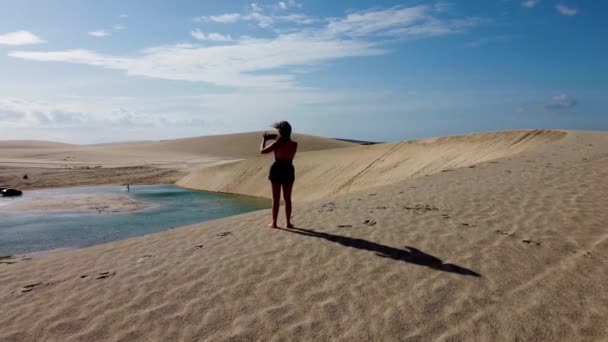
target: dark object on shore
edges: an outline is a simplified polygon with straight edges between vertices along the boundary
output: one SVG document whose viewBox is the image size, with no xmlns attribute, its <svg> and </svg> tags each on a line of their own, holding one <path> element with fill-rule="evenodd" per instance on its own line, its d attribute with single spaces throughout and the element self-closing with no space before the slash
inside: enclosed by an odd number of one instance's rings
<svg viewBox="0 0 608 342">
<path fill-rule="evenodd" d="M 24 174 L 23 179 L 27 179 L 25 180 L 29 179 L 28 175 L 26 174 Z"/>
<path fill-rule="evenodd" d="M 2 197 L 11 197 L 20 196 L 22 195 L 22 191 L 14 189 L 8 188 L 0 188 L 0 193 Z"/>
</svg>

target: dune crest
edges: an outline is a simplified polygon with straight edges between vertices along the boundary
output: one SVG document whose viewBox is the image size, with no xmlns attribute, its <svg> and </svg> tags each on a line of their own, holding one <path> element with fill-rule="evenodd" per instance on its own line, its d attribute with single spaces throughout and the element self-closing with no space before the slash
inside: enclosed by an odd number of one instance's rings
<svg viewBox="0 0 608 342">
<path fill-rule="evenodd" d="M 294 160 L 297 180 L 294 200 L 311 200 L 393 183 L 408 179 L 470 166 L 483 162 L 508 157 L 566 137 L 567 132 L 547 130 L 532 130 L 530 131 L 507 131 L 432 138 L 415 141 L 409 141 L 299 153 Z M 193 172 L 176 183 L 181 186 L 194 189 L 266 197 L 270 195 L 266 178 L 271 157 L 261 156 L 252 159 L 209 167 Z"/>
</svg>

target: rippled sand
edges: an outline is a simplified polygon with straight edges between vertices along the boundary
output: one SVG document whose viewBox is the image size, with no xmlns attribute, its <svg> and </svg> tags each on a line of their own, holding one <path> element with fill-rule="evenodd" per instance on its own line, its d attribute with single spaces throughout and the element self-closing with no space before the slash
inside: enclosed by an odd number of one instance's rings
<svg viewBox="0 0 608 342">
<path fill-rule="evenodd" d="M 380 186 L 299 203 L 294 210 L 297 229 L 268 229 L 269 211 L 257 212 L 94 247 L 47 254 L 0 259 L 0 341 L 203 341 L 369 341 L 449 341 L 471 340 L 580 341 L 608 339 L 608 180 L 608 134 L 570 131 L 566 136 L 511 155 Z"/>
</svg>

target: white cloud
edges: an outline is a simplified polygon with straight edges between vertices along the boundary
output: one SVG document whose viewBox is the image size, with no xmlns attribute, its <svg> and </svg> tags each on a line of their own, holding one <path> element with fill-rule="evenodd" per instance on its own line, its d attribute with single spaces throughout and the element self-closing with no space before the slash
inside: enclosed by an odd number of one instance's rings
<svg viewBox="0 0 608 342">
<path fill-rule="evenodd" d="M 265 14 L 264 10 L 258 3 L 251 3 L 248 7 L 249 10 L 245 13 L 229 13 L 218 15 L 196 17 L 194 21 L 201 22 L 213 22 L 225 24 L 235 23 L 241 21 L 247 21 L 254 22 L 261 28 L 272 28 L 276 22 L 288 22 L 300 24 L 311 24 L 319 21 L 302 14 L 279 15 L 269 14 Z M 301 5 L 295 2 L 291 2 L 283 2 L 287 8 L 296 7 L 301 7 Z"/>
<path fill-rule="evenodd" d="M 331 19 L 327 27 L 328 31 L 335 35 L 345 35 L 351 37 L 357 37 L 375 35 L 396 37 L 406 39 L 410 39 L 446 35 L 461 32 L 475 26 L 481 25 L 481 19 L 472 17 L 471 18 L 451 19 L 441 19 L 436 15 L 441 12 L 434 8 L 424 5 L 420 5 L 407 8 L 398 7 L 382 10 L 375 10 L 351 13 L 344 18 L 339 18 Z"/>
<path fill-rule="evenodd" d="M 277 21 L 284 22 L 288 22 L 303 25 L 308 25 L 318 23 L 320 20 L 316 18 L 310 17 L 306 15 L 302 14 L 288 14 L 290 15 L 276 16 L 273 18 Z"/>
<path fill-rule="evenodd" d="M 229 35 L 224 35 L 217 33 L 211 33 L 209 34 L 208 34 L 207 38 L 212 41 L 223 42 L 227 42 L 232 41 L 232 37 Z"/>
<path fill-rule="evenodd" d="M 0 99 L 0 117 L 7 123 L 17 127 L 46 126 L 66 126 L 82 124 L 85 120 L 85 115 L 73 111 L 69 108 L 59 106 L 59 107 L 44 103 L 29 101 L 18 99 Z"/>
<path fill-rule="evenodd" d="M 282 10 L 287 10 L 293 8 L 301 8 L 303 7 L 302 4 L 294 0 L 289 0 L 287 1 L 280 1 L 276 4 L 276 8 Z"/>
<path fill-rule="evenodd" d="M 562 3 L 560 3 L 556 5 L 556 10 L 563 15 L 568 16 L 573 16 L 577 14 L 578 12 L 578 10 L 570 7 Z"/>
<path fill-rule="evenodd" d="M 46 42 L 29 31 L 21 30 L 20 31 L 8 32 L 9 33 L 0 34 L 0 45 L 27 45 L 43 43 Z"/>
<path fill-rule="evenodd" d="M 212 16 L 207 16 L 197 17 L 198 21 L 209 21 L 226 24 L 227 23 L 234 23 L 240 20 L 241 20 L 241 14 L 237 13 L 226 13 L 228 14 L 224 14 Z"/>
<path fill-rule="evenodd" d="M 121 13 L 119 16 L 119 18 L 128 18 L 128 14 L 124 13 Z"/>
<path fill-rule="evenodd" d="M 261 6 L 259 4 L 255 3 L 252 3 L 251 2 L 250 7 L 253 12 L 262 12 L 263 10 Z"/>
<path fill-rule="evenodd" d="M 101 38 L 109 36 L 119 31 L 126 30 L 127 28 L 128 27 L 122 24 L 114 24 L 111 29 L 102 29 L 91 31 L 88 32 L 89 35 L 94 37 Z"/>
<path fill-rule="evenodd" d="M 539 4 L 540 2 L 540 0 L 525 0 L 521 2 L 522 6 L 528 8 L 532 8 Z"/>
<path fill-rule="evenodd" d="M 566 109 L 571 108 L 577 105 L 579 103 L 575 99 L 565 94 L 560 94 L 562 95 L 553 96 L 550 103 L 548 103 L 545 107 L 548 109 Z"/>
<path fill-rule="evenodd" d="M 438 12 L 446 12 L 450 10 L 453 6 L 452 4 L 447 2 L 442 1 L 438 1 L 434 6 L 434 9 Z"/>
<path fill-rule="evenodd" d="M 363 56 L 380 54 L 385 52 L 371 43 L 345 40 L 325 40 L 312 37 L 303 37 L 295 35 L 284 35 L 272 40 L 254 39 L 241 41 L 236 45 L 227 45 L 206 47 L 196 46 L 173 45 L 156 47 L 144 50 L 138 57 L 120 57 L 100 54 L 85 50 L 73 50 L 49 52 L 16 51 L 8 53 L 10 57 L 41 61 L 58 61 L 99 66 L 111 69 L 125 70 L 129 75 L 143 76 L 164 79 L 192 81 L 201 81 L 223 86 L 289 88 L 293 86 L 293 76 L 287 72 L 259 75 L 254 72 L 274 70 L 289 66 L 306 65 L 352 56 Z"/>
<path fill-rule="evenodd" d="M 214 33 L 207 34 L 197 29 L 190 32 L 193 37 L 200 40 L 222 41 L 230 44 L 206 46 L 186 44 L 176 44 L 152 47 L 133 54 L 123 56 L 103 54 L 81 49 L 58 51 L 11 51 L 9 57 L 38 61 L 51 61 L 83 64 L 124 71 L 129 75 L 174 80 L 205 82 L 220 86 L 293 89 L 297 87 L 295 79 L 297 72 L 318 64 L 349 57 L 373 56 L 387 53 L 384 39 L 417 39 L 458 33 L 480 24 L 482 20 L 475 18 L 445 18 L 432 6 L 415 6 L 410 8 L 396 7 L 351 13 L 344 17 L 327 19 L 320 25 L 286 33 L 281 33 L 272 38 L 246 38 L 230 41 L 232 37 Z M 307 20 L 307 17 L 275 17 L 273 21 L 282 20 L 291 24 Z M 221 20 L 230 22 L 241 15 L 230 14 L 221 16 Z M 246 15 L 252 16 L 265 14 L 255 12 Z M 257 18 L 258 24 L 262 26 L 262 20 Z"/>
<path fill-rule="evenodd" d="M 196 29 L 191 31 L 191 34 L 195 39 L 203 41 L 207 39 L 206 35 L 198 29 Z"/>
<path fill-rule="evenodd" d="M 248 15 L 243 17 L 244 20 L 248 20 L 252 21 L 257 22 L 258 26 L 265 28 L 271 27 L 274 23 L 274 18 L 270 16 L 262 14 L 263 13 L 257 12 L 252 12 L 252 13 Z"/>
<path fill-rule="evenodd" d="M 231 36 L 229 35 L 224 35 L 217 33 L 212 33 L 206 34 L 201 31 L 197 28 L 197 29 L 191 31 L 191 35 L 196 39 L 202 41 L 208 41 L 225 42 L 229 42 L 233 40 Z"/>
<path fill-rule="evenodd" d="M 91 36 L 101 38 L 101 37 L 105 37 L 111 35 L 111 33 L 105 30 L 101 29 L 99 30 L 90 31 L 87 33 Z"/>
</svg>

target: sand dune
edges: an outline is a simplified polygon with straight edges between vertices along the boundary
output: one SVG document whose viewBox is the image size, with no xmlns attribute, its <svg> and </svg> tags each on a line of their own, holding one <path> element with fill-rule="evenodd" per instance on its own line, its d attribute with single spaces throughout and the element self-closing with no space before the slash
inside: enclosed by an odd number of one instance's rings
<svg viewBox="0 0 608 342">
<path fill-rule="evenodd" d="M 238 159 L 256 156 L 262 132 L 245 133 L 160 141 L 88 145 L 73 145 L 49 142 L 31 141 L 0 141 L 0 184 L 27 189 L 63 186 L 105 184 L 147 184 L 172 183 L 198 167 L 215 165 Z M 297 139 L 302 142 L 302 151 L 308 151 L 354 146 L 357 144 L 313 136 L 296 134 Z M 22 179 L 24 174 L 28 174 L 29 180 Z"/>
<path fill-rule="evenodd" d="M 6 154 L 6 149 L 38 149 L 61 148 L 67 148 L 72 145 L 64 143 L 47 141 L 27 140 L 9 140 L 7 141 L 0 141 L 0 149 L 4 150 Z"/>
<path fill-rule="evenodd" d="M 125 150 L 140 153 L 172 153 L 219 157 L 237 159 L 255 157 L 258 153 L 258 147 L 261 141 L 262 132 L 250 132 L 243 133 L 209 136 L 153 142 L 118 144 L 107 144 L 90 146 L 94 149 L 100 149 L 120 153 L 124 153 Z M 345 147 L 354 146 L 358 144 L 338 140 L 302 134 L 294 134 L 294 138 L 302 142 L 301 146 L 303 151 L 311 151 Z"/>
<path fill-rule="evenodd" d="M 267 210 L 89 248 L 38 255 L 0 258 L 0 341 L 287 341 L 292 340 L 317 341 L 591 341 L 608 339 L 608 163 L 608 133 L 570 132 L 566 135 L 548 132 L 529 135 L 522 133 L 492 134 L 507 141 L 497 144 L 480 137 L 435 139 L 433 153 L 447 156 L 442 165 L 452 167 L 478 161 L 475 168 L 466 167 L 303 203 L 295 207 L 296 230 L 267 229 L 269 214 Z M 494 151 L 503 144 L 502 158 L 494 161 L 481 150 Z M 462 157 L 449 153 L 449 140 L 460 144 Z M 422 173 L 439 160 L 431 154 L 421 165 Z M 483 148 L 471 149 L 471 140 L 481 139 Z M 523 148 L 525 136 L 537 146 Z M 420 150 L 425 143 L 409 143 Z M 393 145 L 395 150 L 404 148 L 405 143 Z"/>
<path fill-rule="evenodd" d="M 482 162 L 508 157 L 562 138 L 567 134 L 565 132 L 537 130 L 533 131 L 514 131 L 474 134 L 392 143 L 301 153 L 297 155 L 295 162 L 297 181 L 293 196 L 297 200 L 311 200 L 393 183 L 411 178 L 418 177 L 469 166 Z M 242 194 L 263 197 L 270 197 L 267 173 L 272 157 L 264 156 L 258 158 L 201 169 L 177 181 L 178 185 L 194 189 Z"/>
</svg>

